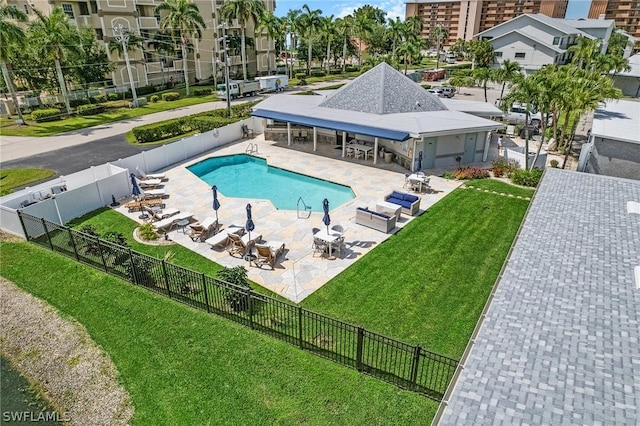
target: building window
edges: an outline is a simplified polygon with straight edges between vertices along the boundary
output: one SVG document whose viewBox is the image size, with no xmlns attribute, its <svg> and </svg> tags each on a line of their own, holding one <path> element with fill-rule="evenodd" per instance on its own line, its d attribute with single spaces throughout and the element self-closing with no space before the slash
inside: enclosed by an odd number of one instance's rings
<svg viewBox="0 0 640 426">
<path fill-rule="evenodd" d="M 75 19 L 74 13 L 73 10 L 72 5 L 70 4 L 63 3 L 62 6 L 64 12 L 69 18 L 70 19 Z"/>
<path fill-rule="evenodd" d="M 554 37 L 553 40 L 553 45 L 559 45 L 560 41 L 560 37 Z"/>
<path fill-rule="evenodd" d="M 523 52 L 516 52 L 515 55 L 515 59 L 524 59 L 526 54 Z"/>
<path fill-rule="evenodd" d="M 91 1 L 90 3 L 91 13 L 98 13 L 98 10 L 97 1 Z"/>
<path fill-rule="evenodd" d="M 503 52 L 499 51 L 495 51 L 494 54 L 495 52 L 495 57 L 498 58 L 502 58 L 503 54 Z"/>
<path fill-rule="evenodd" d="M 104 35 L 102 29 L 100 28 L 96 28 L 95 30 L 97 39 L 99 40 L 103 40 Z"/>
<path fill-rule="evenodd" d="M 89 15 L 89 13 L 88 4 L 85 2 L 79 2 L 78 4 L 80 11 L 80 15 L 84 16 Z"/>
</svg>

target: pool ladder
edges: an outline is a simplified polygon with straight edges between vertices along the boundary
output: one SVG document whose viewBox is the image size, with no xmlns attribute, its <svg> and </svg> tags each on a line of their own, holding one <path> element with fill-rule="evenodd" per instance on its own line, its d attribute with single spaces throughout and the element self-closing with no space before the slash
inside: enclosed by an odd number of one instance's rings
<svg viewBox="0 0 640 426">
<path fill-rule="evenodd" d="M 250 155 L 254 154 L 258 154 L 258 147 L 257 143 L 249 143 L 245 151 L 245 153 L 249 154 Z"/>
<path fill-rule="evenodd" d="M 310 217 L 311 213 L 311 206 L 308 206 L 300 196 L 297 202 L 297 216 L 298 218 L 307 219 Z M 304 213 L 306 213 L 306 217 L 304 217 Z M 302 213 L 301 210 L 301 203 L 302 205 Z"/>
</svg>

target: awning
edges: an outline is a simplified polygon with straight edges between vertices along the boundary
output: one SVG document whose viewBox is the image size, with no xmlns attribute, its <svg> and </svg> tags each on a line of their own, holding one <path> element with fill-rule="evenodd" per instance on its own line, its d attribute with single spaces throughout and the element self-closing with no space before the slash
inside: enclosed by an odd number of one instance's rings
<svg viewBox="0 0 640 426">
<path fill-rule="evenodd" d="M 385 129 L 362 125 L 312 117 L 284 113 L 275 111 L 256 109 L 251 115 L 257 117 L 271 119 L 282 122 L 287 122 L 312 127 L 316 127 L 375 137 L 397 141 L 403 141 L 409 138 L 409 133 L 400 131 Z"/>
</svg>

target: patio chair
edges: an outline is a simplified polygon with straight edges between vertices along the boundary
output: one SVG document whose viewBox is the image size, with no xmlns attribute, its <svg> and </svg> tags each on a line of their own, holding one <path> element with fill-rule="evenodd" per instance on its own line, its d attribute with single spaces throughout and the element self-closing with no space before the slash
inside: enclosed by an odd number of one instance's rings
<svg viewBox="0 0 640 426">
<path fill-rule="evenodd" d="M 163 210 L 161 208 L 148 206 L 149 205 L 142 205 L 142 211 L 148 213 L 152 222 L 159 221 L 171 217 L 181 212 L 175 208 L 171 208 Z"/>
<path fill-rule="evenodd" d="M 162 184 L 162 181 L 159 179 L 153 179 L 141 180 L 137 178 L 136 177 L 136 181 L 139 187 L 139 188 L 143 189 L 148 188 L 154 188 Z"/>
<path fill-rule="evenodd" d="M 242 124 L 241 129 L 242 127 L 243 137 L 244 138 L 249 138 L 249 137 L 253 138 L 254 136 L 254 130 L 249 128 L 248 125 L 244 124 Z"/>
<path fill-rule="evenodd" d="M 255 244 L 256 254 L 257 258 L 253 261 L 254 265 L 260 268 L 266 264 L 270 266 L 273 271 L 274 266 L 278 256 L 284 252 L 285 248 L 285 244 L 281 242 L 277 241 L 272 241 L 261 244 Z"/>
<path fill-rule="evenodd" d="M 263 238 L 261 234 L 254 234 L 250 240 L 249 238 L 249 234 L 245 234 L 241 236 L 233 233 L 228 234 L 230 241 L 231 246 L 228 250 L 229 254 L 233 256 L 244 257 L 247 253 L 250 247 L 254 245 Z"/>
<path fill-rule="evenodd" d="M 308 132 L 307 130 L 303 130 L 301 131 L 300 132 L 300 139 L 303 143 L 306 142 L 307 142 L 308 136 Z"/>
<path fill-rule="evenodd" d="M 216 219 L 212 217 L 207 217 L 201 223 L 199 222 L 189 225 L 191 229 L 189 235 L 193 242 L 197 242 L 198 241 L 203 242 L 207 240 L 210 237 L 208 236 L 216 233 L 218 228 L 218 223 Z"/>
<path fill-rule="evenodd" d="M 167 179 L 165 174 L 161 173 L 147 174 L 138 167 L 136 167 L 136 171 L 138 172 L 138 176 L 143 180 L 154 179 L 158 179 L 163 180 Z"/>
<path fill-rule="evenodd" d="M 245 231 L 244 227 L 239 225 L 231 225 L 225 229 L 220 230 L 214 235 L 206 239 L 205 242 L 210 245 L 212 249 L 216 247 L 226 248 L 230 241 L 229 234 L 243 235 Z"/>
<path fill-rule="evenodd" d="M 193 217 L 194 213 L 190 212 L 184 212 L 161 220 L 157 222 L 152 222 L 152 225 L 156 231 L 167 233 L 171 231 L 173 227 L 178 222 L 182 220 L 189 219 Z"/>
<path fill-rule="evenodd" d="M 328 250 L 328 244 L 324 241 L 315 237 L 314 236 L 312 248 L 313 248 L 313 255 L 311 256 L 315 257 L 316 254 L 320 254 L 322 257 Z"/>
<path fill-rule="evenodd" d="M 144 189 L 140 188 L 141 192 L 140 196 L 142 200 L 143 199 L 154 198 L 162 197 L 166 195 L 166 191 L 164 188 L 154 189 Z"/>
</svg>

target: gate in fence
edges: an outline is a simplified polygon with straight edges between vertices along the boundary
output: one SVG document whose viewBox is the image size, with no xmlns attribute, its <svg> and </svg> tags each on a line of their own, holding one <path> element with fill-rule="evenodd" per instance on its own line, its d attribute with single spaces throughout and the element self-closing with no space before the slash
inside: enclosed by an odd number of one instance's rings
<svg viewBox="0 0 640 426">
<path fill-rule="evenodd" d="M 206 275 L 134 251 L 130 249 L 19 211 L 19 218 L 28 241 L 49 249 L 148 289 L 196 308 L 219 315 L 343 365 L 355 368 L 359 371 L 409 390 L 417 392 L 437 401 L 441 400 L 454 374 L 458 361 L 431 351 L 393 339 L 274 298 L 248 290 Z"/>
</svg>

